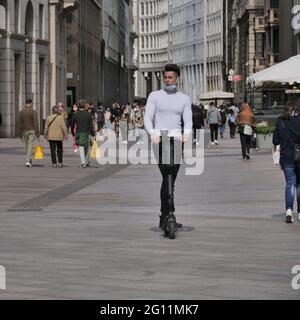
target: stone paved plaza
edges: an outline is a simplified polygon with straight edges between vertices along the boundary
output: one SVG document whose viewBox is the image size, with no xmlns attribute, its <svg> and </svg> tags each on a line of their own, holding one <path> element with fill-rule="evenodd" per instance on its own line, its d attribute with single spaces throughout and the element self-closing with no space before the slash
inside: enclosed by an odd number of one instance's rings
<svg viewBox="0 0 300 320">
<path fill-rule="evenodd" d="M 177 219 L 185 225 L 184 231 L 179 231 L 175 240 L 168 240 L 158 229 L 160 174 L 156 165 L 120 166 L 100 166 L 94 161 L 91 168 L 79 169 L 79 155 L 72 152 L 70 140 L 65 147 L 65 168 L 53 169 L 50 165 L 49 148 L 46 148 L 46 158 L 30 168 L 24 167 L 24 152 L 22 144 L 16 139 L 0 139 L 0 217 L 0 264 L 6 269 L 6 290 L 0 290 L 0 299 L 300 299 L 300 291 L 292 288 L 292 267 L 300 264 L 300 221 L 288 226 L 284 221 L 284 179 L 279 167 L 273 165 L 270 150 L 253 151 L 251 161 L 242 161 L 238 138 L 232 140 L 227 137 L 221 140 L 219 146 L 208 146 L 205 152 L 205 170 L 201 176 L 185 176 L 183 166 L 180 171 L 175 190 L 176 211 Z"/>
</svg>

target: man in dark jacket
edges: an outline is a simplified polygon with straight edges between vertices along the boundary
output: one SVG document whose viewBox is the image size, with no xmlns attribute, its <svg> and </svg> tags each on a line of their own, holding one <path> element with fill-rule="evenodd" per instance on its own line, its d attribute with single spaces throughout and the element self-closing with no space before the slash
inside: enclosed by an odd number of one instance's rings
<svg viewBox="0 0 300 320">
<path fill-rule="evenodd" d="M 92 114 L 84 109 L 86 104 L 84 100 L 80 100 L 78 105 L 79 107 L 79 111 L 73 115 L 71 130 L 72 128 L 72 135 L 75 136 L 74 129 L 76 125 L 76 143 L 79 147 L 79 151 L 81 162 L 81 168 L 86 168 L 89 164 L 89 149 L 91 138 L 91 136 L 95 137 L 95 131 L 94 131 Z"/>
<path fill-rule="evenodd" d="M 35 110 L 33 110 L 32 103 L 32 99 L 27 99 L 26 102 L 25 108 L 20 112 L 18 121 L 22 144 L 25 142 L 26 154 L 26 160 L 25 164 L 28 168 L 32 166 L 32 157 L 35 140 L 35 136 L 38 141 L 40 136 L 38 124 L 38 118 L 37 114 Z"/>
</svg>

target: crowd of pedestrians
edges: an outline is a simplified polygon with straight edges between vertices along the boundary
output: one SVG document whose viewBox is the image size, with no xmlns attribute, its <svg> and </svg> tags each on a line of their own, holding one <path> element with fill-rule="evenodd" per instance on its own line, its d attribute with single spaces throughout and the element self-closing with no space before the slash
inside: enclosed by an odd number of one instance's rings
<svg viewBox="0 0 300 320">
<path fill-rule="evenodd" d="M 94 140 L 98 139 L 102 141 L 105 130 L 111 130 L 115 132 L 116 136 L 121 138 L 120 143 L 128 144 L 128 133 L 131 132 L 135 135 L 136 143 L 143 144 L 141 131 L 144 127 L 144 105 L 136 103 L 124 105 L 115 102 L 105 108 L 100 102 L 96 108 L 92 103 L 88 103 L 82 99 L 78 103 L 73 105 L 70 113 L 68 114 L 62 102 L 52 107 L 51 114 L 46 118 L 44 129 L 44 137 L 49 143 L 51 154 L 52 166 L 62 168 L 63 166 L 63 141 L 68 139 L 69 133 L 72 133 L 72 143 L 73 151 L 80 154 L 80 168 L 90 167 L 90 150 Z M 37 114 L 33 107 L 31 99 L 28 99 L 23 110 L 20 112 L 18 122 L 21 139 L 25 144 L 26 152 L 26 158 L 25 165 L 31 168 L 35 143 L 40 141 L 40 134 Z"/>
<path fill-rule="evenodd" d="M 122 105 L 116 102 L 106 107 L 99 103 L 97 107 L 82 100 L 73 105 L 71 113 L 67 113 L 63 104 L 59 103 L 52 107 L 52 113 L 46 119 L 44 129 L 44 137 L 48 141 L 51 153 L 52 167 L 57 168 L 63 168 L 63 142 L 68 139 L 69 133 L 72 134 L 73 151 L 80 154 L 80 168 L 87 168 L 90 164 L 90 150 L 93 142 L 97 137 L 101 139 L 105 130 L 113 130 L 120 139 L 120 143 L 128 144 L 128 133 L 133 132 L 137 144 L 143 144 L 141 131 L 144 127 L 145 106 L 137 103 Z M 238 105 L 223 105 L 217 106 L 214 101 L 206 105 L 191 104 L 193 135 L 193 142 L 198 146 L 200 142 L 199 129 L 205 128 L 210 130 L 211 146 L 219 146 L 218 136 L 224 139 L 227 126 L 229 130 L 229 138 L 234 139 L 239 133 L 242 157 L 245 161 L 250 160 L 250 149 L 256 147 L 255 139 L 256 121 L 254 113 L 250 105 L 246 103 Z M 297 197 L 298 209 L 298 217 L 300 221 L 300 100 L 294 100 L 287 104 L 283 113 L 278 119 L 273 137 L 274 150 L 278 150 L 280 145 L 280 163 L 286 182 L 285 192 L 286 206 L 286 223 L 293 223 L 293 206 L 294 198 Z M 22 142 L 25 144 L 26 154 L 25 165 L 31 168 L 35 143 L 40 141 L 40 133 L 37 113 L 33 108 L 31 99 L 27 99 L 25 107 L 19 114 L 18 124 Z"/>
</svg>

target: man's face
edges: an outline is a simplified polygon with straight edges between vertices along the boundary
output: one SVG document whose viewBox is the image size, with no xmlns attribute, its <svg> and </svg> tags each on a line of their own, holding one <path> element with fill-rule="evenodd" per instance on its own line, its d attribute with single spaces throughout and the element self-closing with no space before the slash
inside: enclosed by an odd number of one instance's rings
<svg viewBox="0 0 300 320">
<path fill-rule="evenodd" d="M 171 85 L 176 84 L 178 77 L 176 72 L 172 71 L 169 71 L 164 73 L 164 84 L 167 85 Z"/>
</svg>

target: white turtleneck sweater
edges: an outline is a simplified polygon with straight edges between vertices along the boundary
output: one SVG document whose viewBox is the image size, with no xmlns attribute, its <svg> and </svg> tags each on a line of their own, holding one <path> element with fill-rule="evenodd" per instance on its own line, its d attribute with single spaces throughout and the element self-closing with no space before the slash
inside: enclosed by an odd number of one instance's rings
<svg viewBox="0 0 300 320">
<path fill-rule="evenodd" d="M 149 96 L 147 101 L 145 114 L 144 119 L 144 123 L 145 127 L 149 134 L 156 133 L 154 134 L 160 135 L 160 130 L 168 130 L 170 136 L 177 136 L 181 135 L 182 127 L 182 120 L 184 125 L 183 129 L 185 134 L 190 134 L 193 126 L 192 116 L 191 101 L 189 97 L 181 92 L 169 93 L 162 89 L 162 90 L 152 92 Z"/>
</svg>

